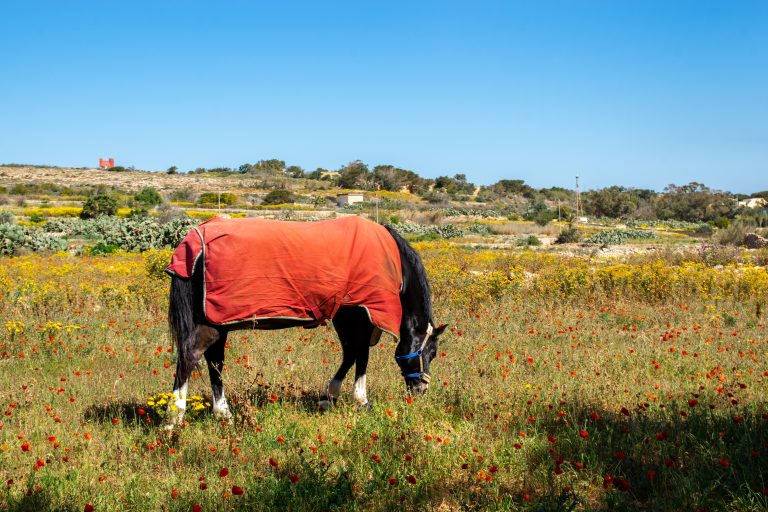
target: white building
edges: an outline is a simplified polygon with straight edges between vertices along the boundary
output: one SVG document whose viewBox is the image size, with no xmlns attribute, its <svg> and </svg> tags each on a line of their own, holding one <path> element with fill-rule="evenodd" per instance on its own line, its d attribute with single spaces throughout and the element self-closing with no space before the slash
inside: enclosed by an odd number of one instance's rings
<svg viewBox="0 0 768 512">
<path fill-rule="evenodd" d="M 365 200 L 364 194 L 360 193 L 347 193 L 343 194 L 337 194 L 337 202 L 339 207 L 343 207 L 349 205 L 357 203 L 364 202 Z"/>
<path fill-rule="evenodd" d="M 759 197 L 751 198 L 744 200 L 738 202 L 739 207 L 752 208 L 760 208 L 765 207 L 768 203 L 766 199 Z"/>
</svg>

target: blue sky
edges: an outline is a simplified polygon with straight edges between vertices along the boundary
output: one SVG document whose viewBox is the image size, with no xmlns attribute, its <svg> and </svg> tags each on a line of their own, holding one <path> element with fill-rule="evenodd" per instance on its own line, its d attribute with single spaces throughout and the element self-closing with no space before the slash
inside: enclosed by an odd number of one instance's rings
<svg viewBox="0 0 768 512">
<path fill-rule="evenodd" d="M 115 156 L 117 164 L 151 170 L 227 166 L 276 157 L 311 171 L 318 167 L 333 169 L 358 158 L 372 166 L 388 162 L 428 177 L 465 173 L 470 181 L 485 185 L 501 179 L 523 179 L 534 187 L 573 186 L 577 174 L 584 190 L 616 185 L 660 190 L 669 183 L 702 182 L 713 188 L 748 193 L 768 189 L 768 1 L 479 1 L 231 2 L 30 0 L 0 3 L 0 162 L 95 166 L 99 157 Z"/>
</svg>

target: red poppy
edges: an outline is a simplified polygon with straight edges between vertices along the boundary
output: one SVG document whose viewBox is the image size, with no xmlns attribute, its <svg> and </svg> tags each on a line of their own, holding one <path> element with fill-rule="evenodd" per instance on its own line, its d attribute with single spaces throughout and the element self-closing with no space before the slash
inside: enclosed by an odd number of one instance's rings
<svg viewBox="0 0 768 512">
<path fill-rule="evenodd" d="M 119 423 L 119 419 L 117 418 L 112 418 L 112 423 L 116 425 L 117 424 Z"/>
<path fill-rule="evenodd" d="M 23 442 L 21 445 L 21 450 L 25 452 L 27 452 L 31 450 L 31 447 L 29 443 L 27 442 Z"/>
<path fill-rule="evenodd" d="M 243 488 L 242 488 L 238 486 L 232 486 L 231 490 L 233 495 L 239 496 L 243 494 L 244 492 Z"/>
<path fill-rule="evenodd" d="M 269 458 L 269 464 L 272 466 L 276 468 L 278 466 L 278 462 L 273 458 Z"/>
<path fill-rule="evenodd" d="M 84 512 L 93 512 L 94 510 L 94 508 L 92 504 L 85 504 L 84 508 Z"/>
<path fill-rule="evenodd" d="M 397 483 L 397 479 L 393 477 L 389 478 L 388 482 L 390 486 L 395 486 Z"/>
<path fill-rule="evenodd" d="M 630 483 L 627 481 L 619 477 L 617 477 L 613 479 L 613 484 L 621 491 L 628 491 L 631 487 Z"/>
<path fill-rule="evenodd" d="M 730 465 L 729 461 L 726 459 L 721 459 L 720 462 L 719 462 L 722 467 L 727 469 Z"/>
<path fill-rule="evenodd" d="M 294 484 L 296 484 L 299 480 L 299 475 L 297 474 L 290 474 L 289 477 L 290 482 Z"/>
<path fill-rule="evenodd" d="M 410 474 L 407 478 L 408 482 L 412 484 L 416 484 L 416 478 L 414 475 Z"/>
<path fill-rule="evenodd" d="M 277 442 L 280 443 L 284 443 L 285 441 L 283 437 L 283 435 L 282 437 L 281 435 L 277 437 Z"/>
<path fill-rule="evenodd" d="M 196 504 L 192 506 L 192 512 L 202 512 L 202 507 L 198 504 Z"/>
<path fill-rule="evenodd" d="M 579 432 L 579 436 L 584 439 L 586 439 L 589 435 L 589 433 L 585 430 L 580 430 Z"/>
<path fill-rule="evenodd" d="M 177 489 L 175 488 L 173 488 L 171 492 L 171 498 L 173 499 L 177 499 L 179 494 Z"/>
</svg>

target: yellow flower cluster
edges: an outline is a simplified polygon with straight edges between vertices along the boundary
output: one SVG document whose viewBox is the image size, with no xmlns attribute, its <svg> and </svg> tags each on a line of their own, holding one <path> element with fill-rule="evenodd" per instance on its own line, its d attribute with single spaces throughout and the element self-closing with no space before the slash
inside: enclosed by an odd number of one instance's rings
<svg viewBox="0 0 768 512">
<path fill-rule="evenodd" d="M 585 258 L 530 251 L 516 251 L 512 252 L 462 249 L 447 244 L 433 242 L 416 244 L 422 254 L 436 301 L 447 301 L 456 305 L 473 307 L 503 296 L 522 299 L 569 300 L 622 299 L 653 303 L 693 299 L 708 300 L 728 299 L 764 301 L 768 288 L 768 272 L 765 268 L 751 265 L 732 265 L 716 268 L 697 262 L 670 263 L 660 259 L 636 263 L 592 260 Z"/>
<path fill-rule="evenodd" d="M 148 398 L 147 402 L 147 406 L 151 408 L 161 416 L 169 409 L 173 411 L 178 410 L 174 403 L 176 399 L 173 393 L 167 392 L 165 393 L 159 393 Z M 198 395 L 192 395 L 187 397 L 187 412 L 196 413 L 200 413 L 211 407 L 211 403 Z"/>
</svg>

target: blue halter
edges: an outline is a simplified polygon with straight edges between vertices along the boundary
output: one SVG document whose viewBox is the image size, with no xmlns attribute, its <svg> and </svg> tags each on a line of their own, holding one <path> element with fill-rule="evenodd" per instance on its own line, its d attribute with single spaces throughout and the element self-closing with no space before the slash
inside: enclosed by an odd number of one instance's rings
<svg viewBox="0 0 768 512">
<path fill-rule="evenodd" d="M 433 328 L 431 322 L 428 325 L 426 334 L 420 348 L 416 351 L 403 356 L 399 356 L 395 355 L 395 358 L 399 365 L 403 361 L 417 357 L 419 358 L 419 372 L 409 373 L 405 373 L 401 366 L 402 375 L 407 378 L 417 378 L 426 383 L 430 382 L 430 377 L 428 373 L 424 372 L 424 368 L 422 355 L 425 347 L 433 331 Z"/>
</svg>

